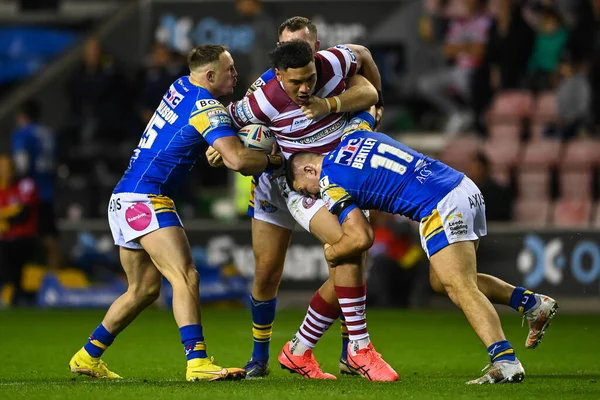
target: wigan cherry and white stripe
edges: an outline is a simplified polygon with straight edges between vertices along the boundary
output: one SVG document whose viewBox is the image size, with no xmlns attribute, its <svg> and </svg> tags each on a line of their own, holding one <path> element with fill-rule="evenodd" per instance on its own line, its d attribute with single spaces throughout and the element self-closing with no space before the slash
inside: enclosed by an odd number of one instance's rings
<svg viewBox="0 0 600 400">
<path fill-rule="evenodd" d="M 229 111 L 235 124 L 238 128 L 250 124 L 266 124 L 274 134 L 281 149 L 286 157 L 298 151 L 308 151 L 322 154 L 333 150 L 339 143 L 348 119 L 347 115 L 342 113 L 329 114 L 316 120 L 306 118 L 299 107 L 287 94 L 278 80 L 274 79 L 243 99 L 228 106 Z M 354 54 L 347 48 L 342 46 L 315 53 L 315 66 L 317 70 L 317 82 L 313 94 L 319 97 L 329 97 L 343 93 L 346 87 L 346 79 L 355 74 L 357 65 Z"/>
</svg>

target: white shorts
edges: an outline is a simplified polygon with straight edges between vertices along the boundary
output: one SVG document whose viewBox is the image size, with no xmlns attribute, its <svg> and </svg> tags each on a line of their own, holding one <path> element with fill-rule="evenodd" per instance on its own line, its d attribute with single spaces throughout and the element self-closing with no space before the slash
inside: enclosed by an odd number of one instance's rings
<svg viewBox="0 0 600 400">
<path fill-rule="evenodd" d="M 264 173 L 257 178 L 253 178 L 248 211 L 248 216 L 258 220 L 266 222 L 291 230 L 295 227 L 296 222 L 302 226 L 305 230 L 310 231 L 309 227 L 311 220 L 320 208 L 325 206 L 324 202 L 320 199 L 314 199 L 303 196 L 289 189 L 285 177 L 272 174 Z"/>
<path fill-rule="evenodd" d="M 487 234 L 487 230 L 485 214 L 485 202 L 479 189 L 472 180 L 465 176 L 461 182 L 440 201 L 430 215 L 421 219 L 419 228 L 422 246 L 429 257 L 448 245 L 456 242 L 477 240 Z"/>
<path fill-rule="evenodd" d="M 183 226 L 183 225 L 176 211 L 174 203 L 169 197 L 161 195 L 129 193 L 112 194 L 109 202 L 108 213 L 109 224 L 115 245 L 131 249 L 143 249 L 139 242 L 139 238 L 158 229 L 170 226 Z"/>
</svg>

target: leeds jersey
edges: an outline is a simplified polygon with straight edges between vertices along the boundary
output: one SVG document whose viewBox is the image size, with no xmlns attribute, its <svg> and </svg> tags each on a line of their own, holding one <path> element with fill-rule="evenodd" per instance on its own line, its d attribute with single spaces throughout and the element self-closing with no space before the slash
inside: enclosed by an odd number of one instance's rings
<svg viewBox="0 0 600 400">
<path fill-rule="evenodd" d="M 346 208 L 339 215 L 339 222 L 343 222 L 347 214 L 354 208 L 375 209 L 395 214 L 400 214 L 418 221 L 430 214 L 440 200 L 460 183 L 464 175 L 439 161 L 430 158 L 392 139 L 384 134 L 365 129 L 365 124 L 360 124 L 361 129 L 346 134 L 337 148 L 324 158 L 320 180 L 321 196 L 329 210 L 335 213 L 338 206 L 343 202 L 349 200 L 353 201 L 354 205 Z"/>
<path fill-rule="evenodd" d="M 112 193 L 128 192 L 172 196 L 194 165 L 200 154 L 202 141 L 206 140 L 211 146 L 218 138 L 237 135 L 226 109 L 204 88 L 191 82 L 188 75 L 176 80 L 166 92 L 146 128 L 139 143 L 130 160 L 130 165 Z"/>
</svg>

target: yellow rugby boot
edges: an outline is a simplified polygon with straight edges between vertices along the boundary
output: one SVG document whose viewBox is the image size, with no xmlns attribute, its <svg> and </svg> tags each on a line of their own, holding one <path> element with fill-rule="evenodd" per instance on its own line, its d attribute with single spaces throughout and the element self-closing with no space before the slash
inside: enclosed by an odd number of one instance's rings
<svg viewBox="0 0 600 400">
<path fill-rule="evenodd" d="M 91 357 L 83 347 L 72 357 L 69 363 L 69 368 L 72 373 L 76 374 L 85 375 L 96 378 L 118 379 L 122 379 L 121 376 L 109 370 L 105 362 L 99 358 Z"/>
<path fill-rule="evenodd" d="M 214 364 L 214 360 L 213 356 L 208 358 L 196 358 L 188 360 L 186 374 L 186 381 L 205 381 L 228 380 L 239 380 L 244 379 L 246 375 L 246 370 L 239 368 L 225 368 Z"/>
</svg>

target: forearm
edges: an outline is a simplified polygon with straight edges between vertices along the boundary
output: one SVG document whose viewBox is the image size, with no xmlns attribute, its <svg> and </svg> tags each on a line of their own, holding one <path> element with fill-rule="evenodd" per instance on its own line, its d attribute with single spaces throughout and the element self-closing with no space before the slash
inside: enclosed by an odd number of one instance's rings
<svg viewBox="0 0 600 400">
<path fill-rule="evenodd" d="M 345 92 L 337 96 L 330 97 L 325 99 L 328 103 L 331 112 L 335 112 L 339 113 L 365 110 L 377 103 L 378 99 L 378 95 L 377 91 L 373 85 L 367 82 L 365 78 L 364 78 L 367 85 L 362 84 L 349 87 Z"/>
<path fill-rule="evenodd" d="M 327 247 L 325 251 L 325 257 L 327 261 L 335 265 L 344 259 L 360 255 L 370 248 L 364 245 L 358 240 L 346 234 L 343 234 L 339 241 Z"/>
<path fill-rule="evenodd" d="M 244 175 L 256 175 L 268 170 L 274 170 L 280 168 L 283 164 L 283 159 L 278 155 L 267 155 L 261 151 L 253 150 L 244 147 L 238 151 L 236 156 L 234 158 L 228 157 L 224 154 L 222 154 L 225 166 Z"/>
</svg>

